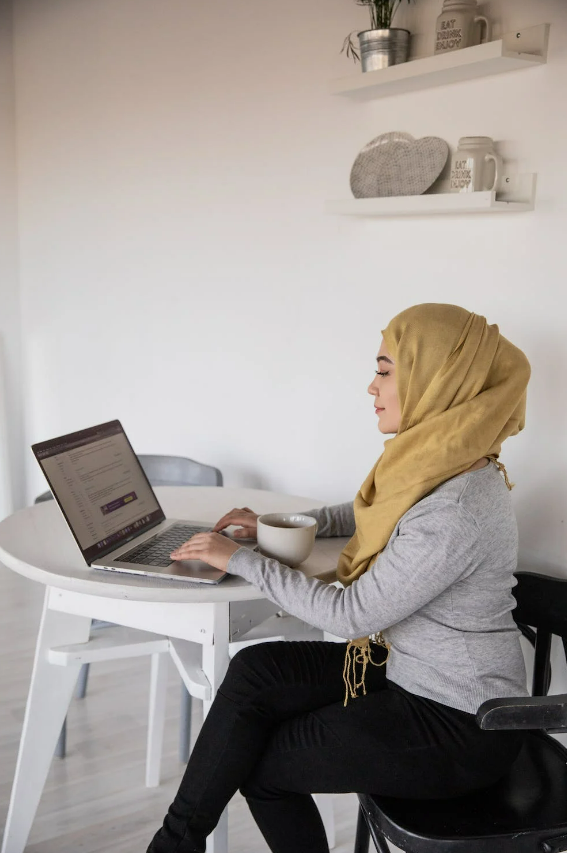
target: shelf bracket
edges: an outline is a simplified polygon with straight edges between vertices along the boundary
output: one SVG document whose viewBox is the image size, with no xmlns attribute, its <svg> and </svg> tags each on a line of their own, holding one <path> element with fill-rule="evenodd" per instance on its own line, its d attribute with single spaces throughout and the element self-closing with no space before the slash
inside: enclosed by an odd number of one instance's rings
<svg viewBox="0 0 567 853">
<path fill-rule="evenodd" d="M 537 177 L 537 173 L 515 174 L 505 174 L 500 177 L 496 187 L 496 201 L 517 202 L 530 205 L 532 209 L 535 205 L 535 198 Z"/>
<path fill-rule="evenodd" d="M 547 60 L 550 24 L 542 24 L 535 26 L 522 28 L 503 35 L 502 40 L 505 53 L 512 56 L 525 57 L 533 56 Z"/>
<path fill-rule="evenodd" d="M 535 204 L 537 173 L 516 173 L 504 171 L 498 180 L 493 194 L 495 202 L 513 202 L 528 205 L 533 209 Z M 435 192 L 427 192 L 423 194 L 430 197 L 449 194 L 453 195 L 450 190 L 450 181 L 447 177 L 435 183 Z"/>
</svg>

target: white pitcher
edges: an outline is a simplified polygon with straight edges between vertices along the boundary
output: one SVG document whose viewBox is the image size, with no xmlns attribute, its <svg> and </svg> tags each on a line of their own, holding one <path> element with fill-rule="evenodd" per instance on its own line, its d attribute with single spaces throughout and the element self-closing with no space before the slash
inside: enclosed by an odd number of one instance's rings
<svg viewBox="0 0 567 853">
<path fill-rule="evenodd" d="M 493 140 L 489 137 L 464 137 L 459 140 L 458 147 L 452 158 L 450 178 L 450 192 L 456 192 L 493 191 L 502 172 L 502 158 L 495 152 Z"/>
<path fill-rule="evenodd" d="M 476 0 L 444 0 L 443 9 L 436 23 L 435 54 L 439 54 L 461 49 L 478 44 L 482 41 L 487 42 L 491 40 L 491 25 L 485 16 L 479 15 Z M 481 37 L 484 28 L 484 38 Z"/>
</svg>

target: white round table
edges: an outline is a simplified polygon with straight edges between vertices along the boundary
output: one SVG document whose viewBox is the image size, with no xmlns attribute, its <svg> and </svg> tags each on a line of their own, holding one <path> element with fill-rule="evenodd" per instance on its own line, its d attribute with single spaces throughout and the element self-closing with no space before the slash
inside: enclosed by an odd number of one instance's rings
<svg viewBox="0 0 567 853">
<path fill-rule="evenodd" d="M 229 642 L 257 625 L 282 608 L 266 600 L 257 588 L 237 576 L 230 576 L 217 585 L 195 584 L 94 570 L 87 566 L 54 500 L 21 510 L 0 522 L 0 562 L 9 568 L 47 587 L 12 792 L 1 853 L 23 853 L 81 664 L 87 661 L 91 620 L 95 618 L 145 632 L 146 645 L 152 652 L 152 682 L 157 706 L 164 683 L 164 667 L 158 668 L 165 652 L 171 656 L 191 694 L 204 700 L 206 714 L 229 664 Z M 218 487 L 160 487 L 155 491 L 167 517 L 214 523 L 233 507 L 248 506 L 258 513 L 302 511 L 322 506 L 321 501 L 262 490 Z M 300 568 L 306 575 L 333 582 L 338 556 L 348 540 L 344 538 L 317 539 L 311 555 Z M 227 824 L 226 813 L 207 843 L 207 853 L 227 853 Z"/>
</svg>

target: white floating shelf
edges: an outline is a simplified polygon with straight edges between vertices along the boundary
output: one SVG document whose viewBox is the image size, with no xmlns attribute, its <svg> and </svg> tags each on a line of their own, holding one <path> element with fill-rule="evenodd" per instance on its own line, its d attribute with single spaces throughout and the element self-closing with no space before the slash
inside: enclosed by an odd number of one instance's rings
<svg viewBox="0 0 567 853">
<path fill-rule="evenodd" d="M 549 23 L 507 33 L 502 39 L 444 54 L 417 59 L 379 70 L 360 73 L 332 81 L 330 88 L 332 94 L 348 95 L 362 100 L 373 99 L 410 92 L 545 64 L 547 60 L 547 50 L 549 34 Z"/>
<path fill-rule="evenodd" d="M 401 196 L 381 198 L 367 198 L 326 201 L 326 213 L 367 217 L 382 217 L 452 215 L 478 213 L 510 213 L 534 210 L 535 197 L 536 173 L 502 179 L 509 185 L 509 189 L 496 192 L 492 191 L 482 191 L 470 193 L 435 193 L 412 196 Z"/>
</svg>

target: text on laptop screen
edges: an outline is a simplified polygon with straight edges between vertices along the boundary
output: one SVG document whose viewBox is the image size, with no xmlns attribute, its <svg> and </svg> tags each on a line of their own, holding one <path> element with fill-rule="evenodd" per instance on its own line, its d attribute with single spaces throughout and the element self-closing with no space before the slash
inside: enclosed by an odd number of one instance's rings
<svg viewBox="0 0 567 853">
<path fill-rule="evenodd" d="M 115 421 L 33 446 L 36 456 L 61 507 L 87 562 L 107 553 L 164 518 L 163 513 L 119 422 Z"/>
</svg>

